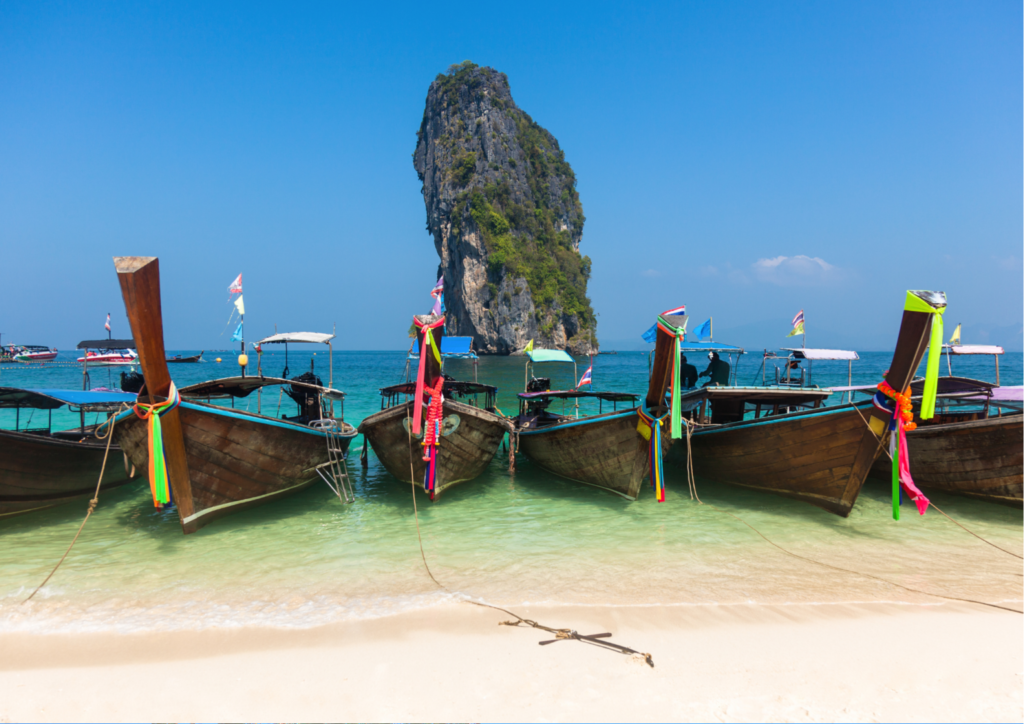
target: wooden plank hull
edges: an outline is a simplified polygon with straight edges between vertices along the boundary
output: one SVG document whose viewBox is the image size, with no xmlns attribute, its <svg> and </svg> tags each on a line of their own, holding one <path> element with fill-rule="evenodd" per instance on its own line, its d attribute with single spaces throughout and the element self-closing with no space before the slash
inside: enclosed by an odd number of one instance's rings
<svg viewBox="0 0 1024 724">
<path fill-rule="evenodd" d="M 584 418 L 537 429 L 518 431 L 518 449 L 536 465 L 561 477 L 611 491 L 631 500 L 636 499 L 649 465 L 648 444 L 637 433 L 638 416 L 634 409 Z M 665 435 L 666 450 L 670 442 Z"/>
<path fill-rule="evenodd" d="M 63 440 L 41 435 L 5 430 L 0 430 L 0 517 L 18 514 L 55 506 L 72 500 L 90 497 L 95 490 L 104 459 L 105 443 L 95 439 L 85 442 Z M 125 470 L 122 450 L 112 443 L 101 490 L 131 482 Z"/>
<path fill-rule="evenodd" d="M 1024 480 L 1024 416 L 1018 414 L 972 421 L 935 425 L 924 425 L 907 434 L 911 471 L 915 482 L 926 494 L 930 488 L 1016 506 L 1022 506 L 1022 484 Z M 877 460 L 872 472 L 873 477 L 891 479 L 891 460 L 884 455 Z"/>
<path fill-rule="evenodd" d="M 180 518 L 185 533 L 194 532 L 215 518 L 257 505 L 264 504 L 307 487 L 319 478 L 314 468 L 329 461 L 325 434 L 311 428 L 248 413 L 195 402 L 182 402 L 178 409 L 180 417 L 191 484 L 191 514 Z M 118 441 L 138 470 L 148 470 L 148 432 L 146 424 L 131 412 L 119 418 L 115 431 Z M 340 438 L 345 452 L 356 431 L 347 425 L 348 432 Z M 176 500 L 180 512 L 184 506 Z"/>
<path fill-rule="evenodd" d="M 844 517 L 849 514 L 879 449 L 877 441 L 865 423 L 866 412 L 859 413 L 850 404 L 838 407 L 794 413 L 700 429 L 692 434 L 691 445 L 695 475 L 711 480 L 774 493 L 805 501 Z M 674 450 L 673 458 L 685 465 L 686 445 L 684 440 Z M 864 408 L 871 403 L 860 403 Z"/>
<path fill-rule="evenodd" d="M 482 409 L 446 399 L 443 405 L 443 417 L 442 434 L 437 456 L 434 497 L 435 501 L 448 489 L 457 484 L 475 479 L 485 470 L 492 460 L 506 432 L 511 431 L 511 425 L 502 417 Z M 398 480 L 406 484 L 410 483 L 410 457 L 412 458 L 412 483 L 422 488 L 427 464 L 422 458 L 422 434 L 412 437 L 412 452 L 410 456 L 409 432 L 406 420 L 411 420 L 413 402 L 409 401 L 371 415 L 362 422 L 359 429 L 387 471 Z M 459 418 L 457 427 L 450 429 L 455 420 L 449 421 L 450 415 Z M 427 406 L 423 404 L 424 418 Z"/>
</svg>

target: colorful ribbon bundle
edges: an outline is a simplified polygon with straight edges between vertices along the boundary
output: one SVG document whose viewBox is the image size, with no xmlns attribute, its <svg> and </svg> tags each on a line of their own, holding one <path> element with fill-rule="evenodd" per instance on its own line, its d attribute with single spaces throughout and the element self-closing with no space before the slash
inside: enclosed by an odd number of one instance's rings
<svg viewBox="0 0 1024 724">
<path fill-rule="evenodd" d="M 946 307 L 935 308 L 908 290 L 904 310 L 933 314 L 926 372 L 920 416 L 922 420 L 933 419 L 937 392 L 937 384 L 942 347 L 943 329 L 943 315 Z"/>
<path fill-rule="evenodd" d="M 133 409 L 137 416 L 148 423 L 149 479 L 155 507 L 161 508 L 172 502 L 171 488 L 168 480 L 162 438 L 161 417 L 180 405 L 180 397 L 173 382 L 171 382 L 167 400 L 161 403 L 147 404 L 136 402 Z"/>
<path fill-rule="evenodd" d="M 890 437 L 890 454 L 892 458 L 892 511 L 894 520 L 900 520 L 900 489 L 904 491 L 917 506 L 920 515 L 924 515 L 930 501 L 916 486 L 910 472 L 909 453 L 906 440 L 906 432 L 916 429 L 916 425 L 913 421 L 912 405 L 909 393 L 897 393 L 884 379 L 878 386 L 878 390 L 873 399 L 874 406 L 881 411 L 892 416 L 889 423 Z"/>
<path fill-rule="evenodd" d="M 661 427 L 665 418 L 669 413 L 659 417 L 652 416 L 645 407 L 638 408 L 638 422 L 637 431 L 644 439 L 649 441 L 649 455 L 652 487 L 655 491 L 657 502 L 664 502 L 665 498 L 664 470 L 663 465 L 661 435 Z"/>
<path fill-rule="evenodd" d="M 434 388 L 428 390 L 430 397 L 427 413 L 426 427 L 422 444 L 424 448 L 423 460 L 427 462 L 424 481 L 424 489 L 429 493 L 432 501 L 434 496 L 436 473 L 436 457 L 440 439 L 443 413 L 443 392 L 444 376 L 439 376 Z"/>
<path fill-rule="evenodd" d="M 666 319 L 666 312 L 658 317 L 657 325 L 659 329 L 674 338 L 674 348 L 671 387 L 671 438 L 676 439 L 682 438 L 682 426 L 679 402 L 681 375 L 681 344 L 685 340 L 686 326 L 685 321 L 682 327 L 676 327 Z"/>
<path fill-rule="evenodd" d="M 440 366 L 442 362 L 440 350 L 433 341 L 431 331 L 444 325 L 446 319 L 442 316 L 432 323 L 428 324 L 421 322 L 415 317 L 413 319 L 414 323 L 422 334 L 423 340 L 420 346 L 420 352 L 415 395 L 417 403 L 414 407 L 413 422 L 413 435 L 419 435 L 421 430 L 422 412 L 420 401 L 426 391 L 425 387 L 426 353 L 428 347 Z"/>
</svg>

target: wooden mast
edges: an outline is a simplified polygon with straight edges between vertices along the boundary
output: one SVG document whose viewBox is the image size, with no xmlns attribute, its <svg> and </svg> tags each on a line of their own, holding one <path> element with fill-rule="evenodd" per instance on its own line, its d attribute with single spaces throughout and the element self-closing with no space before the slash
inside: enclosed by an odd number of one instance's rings
<svg viewBox="0 0 1024 724">
<path fill-rule="evenodd" d="M 905 310 L 903 315 L 893 358 L 884 380 L 895 390 L 901 392 L 907 389 L 928 348 L 934 313 Z M 889 422 L 892 417 L 891 413 L 883 412 L 872 406 L 869 410 L 868 419 L 872 434 L 866 434 L 855 459 L 847 486 L 847 494 L 851 493 L 851 486 L 860 487 L 871 465 L 881 449 Z M 942 309 L 947 305 L 944 292 L 918 291 L 909 291 L 933 309 Z"/>
<path fill-rule="evenodd" d="M 150 402 L 158 398 L 166 399 L 169 393 L 171 380 L 167 366 L 162 327 L 162 316 L 158 259 L 154 257 L 115 257 L 114 261 L 139 358 Z M 176 407 L 161 418 L 162 436 L 168 476 L 180 521 L 195 513 L 189 471 L 179 411 Z"/>
</svg>

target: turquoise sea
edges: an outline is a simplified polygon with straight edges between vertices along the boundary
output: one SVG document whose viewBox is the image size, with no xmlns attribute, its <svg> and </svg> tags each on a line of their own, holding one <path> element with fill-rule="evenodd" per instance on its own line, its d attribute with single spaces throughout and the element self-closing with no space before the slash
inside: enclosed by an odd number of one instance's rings
<svg viewBox="0 0 1024 724">
<path fill-rule="evenodd" d="M 358 464 L 361 436 L 349 451 L 357 501 L 345 506 L 321 483 L 281 501 L 219 520 L 193 535 L 182 536 L 175 512 L 154 510 L 145 479 L 105 493 L 66 563 L 30 604 L 20 604 L 62 555 L 84 516 L 86 501 L 0 521 L 0 630 L 34 632 L 174 630 L 248 626 L 309 627 L 347 619 L 383 616 L 465 596 L 498 604 L 662 605 L 823 604 L 864 601 L 943 602 L 857 575 L 831 570 L 782 554 L 726 512 L 734 514 L 783 547 L 807 557 L 881 577 L 921 591 L 993 602 L 1021 602 L 1021 564 L 931 512 L 920 518 L 909 505 L 898 522 L 891 520 L 887 485 L 868 481 L 850 518 L 843 519 L 803 503 L 699 479 L 697 485 L 703 505 L 690 499 L 682 470 L 667 470 L 667 501 L 659 505 L 648 488 L 636 502 L 545 474 L 520 456 L 513 474 L 501 451 L 483 477 L 450 491 L 436 505 L 417 497 L 422 543 L 435 576 L 451 591 L 439 591 L 426 574 L 420 558 L 410 485 L 397 483 L 370 454 L 367 469 Z M 345 419 L 355 424 L 380 407 L 378 388 L 402 381 L 406 360 L 403 352 L 335 352 L 334 386 L 346 392 Z M 934 492 L 933 502 L 974 532 L 1020 554 L 1024 540 L 1020 510 Z M 649 363 L 646 352 L 626 352 L 594 357 L 594 389 L 644 393 Z M 82 375 L 73 353 L 61 353 L 56 365 L 40 368 L 0 366 L 0 386 L 82 388 Z M 514 415 L 524 378 L 524 358 L 482 358 L 476 371 L 481 382 L 499 386 L 498 407 Z M 237 373 L 235 352 L 205 353 L 206 363 L 170 366 L 178 386 Z M 853 368 L 853 384 L 875 384 L 888 366 L 890 353 L 863 353 Z M 326 383 L 327 352 L 290 352 L 291 376 L 314 367 Z M 955 374 L 994 380 L 992 357 L 953 360 Z M 822 386 L 847 384 L 847 363 L 814 363 L 814 381 Z M 1008 353 L 1000 361 L 1001 383 L 1010 386 L 1024 383 L 1023 355 Z M 740 384 L 759 382 L 760 355 L 746 355 L 737 372 Z M 554 388 L 573 385 L 571 366 L 550 365 L 536 374 L 552 377 Z M 91 385 L 117 387 L 120 368 L 92 371 Z M 473 362 L 457 360 L 446 363 L 446 372 L 460 379 L 474 379 Z M 263 355 L 264 374 L 279 375 L 285 366 L 282 351 Z M 54 427 L 76 427 L 78 415 L 54 414 Z M 0 427 L 14 427 L 13 411 L 0 411 Z M 580 358 L 577 375 L 589 364 Z"/>
</svg>

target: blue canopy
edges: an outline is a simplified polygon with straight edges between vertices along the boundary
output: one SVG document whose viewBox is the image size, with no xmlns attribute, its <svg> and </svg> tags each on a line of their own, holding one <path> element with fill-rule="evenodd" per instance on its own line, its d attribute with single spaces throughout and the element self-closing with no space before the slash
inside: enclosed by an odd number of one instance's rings
<svg viewBox="0 0 1024 724">
<path fill-rule="evenodd" d="M 443 358 L 453 358 L 478 359 L 477 355 L 472 350 L 473 337 L 446 337 L 441 338 L 441 352 Z M 410 359 L 418 359 L 420 339 L 417 337 L 414 347 L 414 351 L 410 354 Z"/>
<path fill-rule="evenodd" d="M 0 387 L 0 407 L 22 407 L 38 409 L 54 409 L 64 406 L 117 408 L 121 403 L 134 404 L 137 396 L 133 393 L 109 391 L 87 391 L 43 388 L 35 389 L 28 389 L 8 387 Z"/>
<path fill-rule="evenodd" d="M 567 353 L 561 350 L 556 350 L 537 349 L 527 352 L 527 354 L 531 361 L 535 363 L 544 362 L 566 362 L 575 364 L 575 360 Z"/>
</svg>

